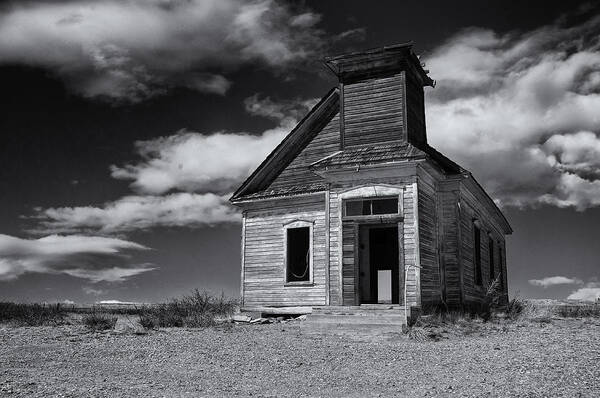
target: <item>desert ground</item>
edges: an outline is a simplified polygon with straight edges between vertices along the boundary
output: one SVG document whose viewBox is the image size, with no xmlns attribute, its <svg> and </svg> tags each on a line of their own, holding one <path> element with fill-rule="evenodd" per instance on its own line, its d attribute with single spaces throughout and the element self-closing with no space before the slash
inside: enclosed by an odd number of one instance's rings
<svg viewBox="0 0 600 398">
<path fill-rule="evenodd" d="M 438 341 L 419 341 L 402 334 L 376 339 L 304 334 L 300 330 L 301 321 L 267 324 L 235 324 L 206 328 L 163 328 L 139 335 L 131 333 L 91 332 L 82 325 L 23 327 L 0 325 L 0 397 L 182 397 L 191 396 L 222 397 L 337 396 L 342 397 L 441 396 L 600 397 L 600 318 L 563 319 L 554 317 L 514 322 L 481 324 L 467 333 L 442 332 Z"/>
</svg>

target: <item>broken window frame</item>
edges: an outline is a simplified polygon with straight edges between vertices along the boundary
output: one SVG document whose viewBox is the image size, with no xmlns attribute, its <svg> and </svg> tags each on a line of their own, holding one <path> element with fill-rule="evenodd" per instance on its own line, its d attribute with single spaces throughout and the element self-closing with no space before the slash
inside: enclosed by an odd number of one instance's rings
<svg viewBox="0 0 600 398">
<path fill-rule="evenodd" d="M 297 220 L 285 225 L 283 229 L 284 247 L 284 286 L 313 285 L 313 229 L 314 223 L 309 221 L 301 221 Z M 299 229 L 302 228 L 308 228 L 308 268 L 306 271 L 308 274 L 306 280 L 290 280 L 289 258 L 290 248 L 289 249 L 288 231 L 292 229 Z"/>
<path fill-rule="evenodd" d="M 400 200 L 399 196 L 382 196 L 378 197 L 372 197 L 358 198 L 348 199 L 344 200 L 343 209 L 343 217 L 376 217 L 383 216 L 396 215 L 400 214 L 401 210 L 400 205 Z M 373 203 L 379 201 L 383 201 L 385 200 L 394 200 L 396 205 L 394 212 L 380 213 L 373 213 Z M 352 203 L 361 204 L 362 209 L 361 214 L 348 214 L 348 204 L 354 204 Z M 368 214 L 365 214 L 365 205 L 368 205 Z"/>
</svg>

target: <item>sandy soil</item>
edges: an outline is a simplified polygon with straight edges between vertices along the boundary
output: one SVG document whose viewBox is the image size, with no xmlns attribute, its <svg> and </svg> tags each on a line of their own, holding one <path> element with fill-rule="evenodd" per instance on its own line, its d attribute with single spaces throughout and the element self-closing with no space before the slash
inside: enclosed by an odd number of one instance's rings
<svg viewBox="0 0 600 398">
<path fill-rule="evenodd" d="M 600 320 L 555 320 L 550 323 L 522 322 L 483 336 L 478 334 L 434 342 L 417 342 L 404 337 L 374 342 L 356 341 L 334 336 L 306 336 L 300 334 L 297 324 L 236 325 L 229 328 L 159 330 L 143 335 L 104 333 L 90 333 L 80 326 L 19 328 L 0 326 L 0 396 L 25 396 L 29 397 L 66 396 L 120 397 L 239 396 L 267 397 L 276 396 L 344 396 L 359 397 L 382 396 L 504 396 L 537 397 L 541 396 L 600 397 Z"/>
</svg>

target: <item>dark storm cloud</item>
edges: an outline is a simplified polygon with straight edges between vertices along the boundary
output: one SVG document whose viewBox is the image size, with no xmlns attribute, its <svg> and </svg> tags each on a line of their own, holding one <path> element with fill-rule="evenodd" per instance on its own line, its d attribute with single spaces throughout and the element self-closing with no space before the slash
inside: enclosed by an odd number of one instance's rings
<svg viewBox="0 0 600 398">
<path fill-rule="evenodd" d="M 20 63 L 47 68 L 63 78 L 70 88 L 83 96 L 136 102 L 161 93 L 173 86 L 188 87 L 199 91 L 223 95 L 232 83 L 223 75 L 245 64 L 260 64 L 278 70 L 296 66 L 306 60 L 315 58 L 323 43 L 324 32 L 316 27 L 321 17 L 309 10 L 272 0 L 146 0 L 108 1 L 75 0 L 66 2 L 27 1 L 0 8 L 0 63 Z"/>
<path fill-rule="evenodd" d="M 546 204 L 583 210 L 600 204 L 600 96 L 600 17 L 596 16 L 577 26 L 564 26 L 558 23 L 527 32 L 499 34 L 487 29 L 472 28 L 462 31 L 439 46 L 426 60 L 431 76 L 437 80 L 437 87 L 427 93 L 427 122 L 430 141 L 454 159 L 473 171 L 500 204 L 522 207 Z"/>
<path fill-rule="evenodd" d="M 73 235 L 69 236 L 50 235 L 39 239 L 24 239 L 0 234 L 0 280 L 8 280 L 15 279 L 24 274 L 33 273 L 64 274 L 94 282 L 121 282 L 131 277 L 155 269 L 151 264 L 128 264 L 127 252 L 144 250 L 148 248 L 136 243 L 119 239 L 106 237 Z"/>
</svg>

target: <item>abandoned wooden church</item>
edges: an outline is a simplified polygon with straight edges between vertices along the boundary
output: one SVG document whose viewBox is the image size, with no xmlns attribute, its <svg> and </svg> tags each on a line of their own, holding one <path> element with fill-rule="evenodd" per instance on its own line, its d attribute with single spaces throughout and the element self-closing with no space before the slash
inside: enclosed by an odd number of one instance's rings
<svg viewBox="0 0 600 398">
<path fill-rule="evenodd" d="M 487 284 L 499 277 L 500 289 L 507 292 L 505 235 L 513 232 L 506 218 L 470 173 L 428 145 L 425 126 L 424 87 L 434 85 L 409 43 L 367 51 L 326 58 L 325 64 L 340 80 L 289 134 L 237 190 L 230 201 L 243 210 L 241 294 L 244 307 L 329 306 L 355 306 L 378 303 L 398 304 L 423 309 L 439 305 L 461 308 L 477 304 L 484 296 Z"/>
</svg>

